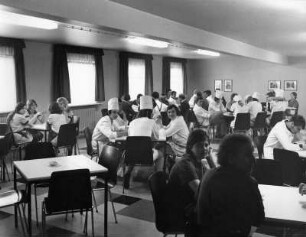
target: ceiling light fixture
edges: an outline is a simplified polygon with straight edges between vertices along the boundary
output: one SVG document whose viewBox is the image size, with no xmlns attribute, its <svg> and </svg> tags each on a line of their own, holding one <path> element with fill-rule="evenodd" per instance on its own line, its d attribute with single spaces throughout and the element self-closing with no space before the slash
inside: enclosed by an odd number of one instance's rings
<svg viewBox="0 0 306 237">
<path fill-rule="evenodd" d="M 198 54 L 205 55 L 209 56 L 218 57 L 221 55 L 219 54 L 221 53 L 212 51 L 199 49 L 193 52 L 196 52 Z"/>
<path fill-rule="evenodd" d="M 0 21 L 2 23 L 17 25 L 31 27 L 49 30 L 56 29 L 58 28 L 58 23 L 57 23 L 53 21 L 37 17 L 30 16 L 4 11 L 0 11 L 0 16 L 1 14 Z"/>
<path fill-rule="evenodd" d="M 154 40 L 146 38 L 138 37 L 129 36 L 125 39 L 131 43 L 152 47 L 161 48 L 167 48 L 169 45 L 169 43 L 164 41 Z"/>
</svg>

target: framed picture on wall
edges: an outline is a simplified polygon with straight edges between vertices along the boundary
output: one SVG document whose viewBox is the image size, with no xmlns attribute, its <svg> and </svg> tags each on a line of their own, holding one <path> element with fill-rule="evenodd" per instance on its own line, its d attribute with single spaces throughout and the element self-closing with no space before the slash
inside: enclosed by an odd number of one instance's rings
<svg viewBox="0 0 306 237">
<path fill-rule="evenodd" d="M 272 80 L 268 81 L 268 90 L 281 89 L 281 81 L 279 80 Z"/>
<path fill-rule="evenodd" d="M 289 91 L 297 91 L 297 81 L 295 80 L 285 80 L 284 83 L 284 90 Z"/>
<path fill-rule="evenodd" d="M 224 91 L 227 92 L 232 92 L 233 88 L 233 80 L 227 79 L 225 79 L 224 82 Z"/>
<path fill-rule="evenodd" d="M 221 90 L 222 92 L 222 80 L 215 80 L 214 83 L 214 90 L 216 91 L 217 90 Z"/>
</svg>

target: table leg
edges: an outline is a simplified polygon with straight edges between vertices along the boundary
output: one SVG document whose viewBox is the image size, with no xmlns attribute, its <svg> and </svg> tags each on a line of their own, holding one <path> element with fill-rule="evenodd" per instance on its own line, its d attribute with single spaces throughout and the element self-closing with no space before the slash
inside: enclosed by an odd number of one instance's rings
<svg viewBox="0 0 306 237">
<path fill-rule="evenodd" d="M 107 225 L 108 223 L 108 179 L 107 175 L 105 179 L 105 183 L 104 200 L 104 236 L 107 237 L 108 233 Z"/>
<path fill-rule="evenodd" d="M 4 183 L 5 179 L 5 156 L 3 156 L 2 159 L 2 180 Z"/>
<path fill-rule="evenodd" d="M 166 141 L 163 145 L 163 154 L 164 158 L 163 171 L 166 172 L 167 164 L 166 148 Z"/>
<path fill-rule="evenodd" d="M 47 142 L 47 131 L 45 130 L 44 132 L 45 142 Z"/>
<path fill-rule="evenodd" d="M 15 226 L 17 229 L 18 225 L 17 210 L 17 205 L 14 205 L 14 210 L 15 222 Z M 13 171 L 14 178 L 13 176 L 14 180 L 14 190 L 18 191 L 17 190 L 16 175 L 16 169 L 14 165 L 14 173 Z"/>
<path fill-rule="evenodd" d="M 31 209 L 31 187 L 32 183 L 28 183 L 27 197 L 28 205 L 28 226 L 29 230 L 28 228 L 29 236 L 31 237 L 32 235 L 32 224 Z"/>
</svg>

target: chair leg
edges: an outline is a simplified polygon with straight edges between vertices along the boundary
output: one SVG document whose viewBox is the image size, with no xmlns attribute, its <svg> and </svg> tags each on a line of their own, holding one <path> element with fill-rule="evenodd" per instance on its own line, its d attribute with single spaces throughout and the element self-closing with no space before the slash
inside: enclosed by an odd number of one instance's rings
<svg viewBox="0 0 306 237">
<path fill-rule="evenodd" d="M 96 200 L 95 195 L 93 189 L 92 191 L 92 195 L 94 203 L 95 209 L 96 207 L 96 211 L 98 214 L 98 209 Z"/>
<path fill-rule="evenodd" d="M 5 171 L 6 171 L 8 179 L 9 182 L 10 180 L 8 169 L 6 164 L 5 163 L 5 159 L 4 161 L 4 165 L 3 170 L 4 168 L 3 172 L 5 173 Z M 5 174 L 4 173 L 4 175 L 5 175 Z"/>
<path fill-rule="evenodd" d="M 23 233 L 24 236 L 26 236 L 26 229 L 24 223 L 22 219 L 22 216 L 20 206 L 19 204 L 15 204 L 18 206 L 16 206 L 20 220 Z"/>
<path fill-rule="evenodd" d="M 36 217 L 36 226 L 39 227 L 38 216 L 38 211 L 37 196 L 37 189 L 36 185 L 34 185 L 34 189 L 35 201 Z"/>
<path fill-rule="evenodd" d="M 127 165 L 123 164 L 123 182 L 122 187 L 123 187 L 122 192 L 124 195 L 124 190 L 125 176 L 126 166 Z"/>
<path fill-rule="evenodd" d="M 45 235 L 46 225 L 45 209 L 45 205 L 43 201 L 42 206 L 42 235 L 44 236 Z"/>
<path fill-rule="evenodd" d="M 116 225 L 118 223 L 115 209 L 113 201 L 112 196 L 110 189 L 108 189 L 109 197 L 109 198 L 111 202 L 114 216 L 115 220 Z"/>
<path fill-rule="evenodd" d="M 91 211 L 91 215 L 92 227 L 92 236 L 94 237 L 94 215 L 93 211 L 94 212 L 92 207 Z"/>
</svg>

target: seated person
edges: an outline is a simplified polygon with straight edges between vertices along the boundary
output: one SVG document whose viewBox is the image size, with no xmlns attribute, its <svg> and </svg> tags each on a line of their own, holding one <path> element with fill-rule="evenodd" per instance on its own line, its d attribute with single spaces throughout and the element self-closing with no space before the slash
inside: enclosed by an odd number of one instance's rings
<svg viewBox="0 0 306 237">
<path fill-rule="evenodd" d="M 190 107 L 188 101 L 186 100 L 186 96 L 183 94 L 179 94 L 178 100 L 179 106 L 179 108 L 183 117 L 184 117 L 185 121 L 187 121 L 188 111 L 189 113 Z"/>
<path fill-rule="evenodd" d="M 232 105 L 230 109 L 233 112 L 234 118 L 233 122 L 232 120 L 230 125 L 233 129 L 234 128 L 236 120 L 237 114 L 240 113 L 248 113 L 249 109 L 247 106 L 245 106 L 242 100 L 242 97 L 240 95 L 236 95 L 233 99 L 234 103 Z"/>
<path fill-rule="evenodd" d="M 153 113 L 156 114 L 160 114 L 160 112 L 166 112 L 167 110 L 167 105 L 160 101 L 160 96 L 158 92 L 154 91 L 152 94 L 152 97 L 155 101 L 156 105 L 153 109 Z"/>
<path fill-rule="evenodd" d="M 186 148 L 187 139 L 189 134 L 189 131 L 183 116 L 181 116 L 179 109 L 174 105 L 169 105 L 167 109 L 167 113 L 169 118 L 170 118 L 170 123 L 165 128 L 165 133 L 169 144 L 177 159 L 181 157 L 185 154 Z"/>
<path fill-rule="evenodd" d="M 50 114 L 48 118 L 47 123 L 49 124 L 50 128 L 48 139 L 49 143 L 50 141 L 55 147 L 57 144 L 57 138 L 59 131 L 61 125 L 67 124 L 66 116 L 63 113 L 62 109 L 57 102 L 54 102 L 50 104 L 49 109 Z"/>
<path fill-rule="evenodd" d="M 199 89 L 195 89 L 193 92 L 193 94 L 190 99 L 188 103 L 189 103 L 190 108 L 193 108 L 195 104 L 195 99 L 196 99 L 198 94 L 201 94 L 201 91 Z"/>
<path fill-rule="evenodd" d="M 203 130 L 198 129 L 191 132 L 188 138 L 186 149 L 186 153 L 184 154 L 183 158 L 177 161 L 171 170 L 166 194 L 165 195 L 165 201 L 169 211 L 169 221 L 178 226 L 185 226 L 186 222 L 193 223 L 188 226 L 188 231 L 194 230 L 195 218 L 195 212 L 194 212 L 198 195 L 198 190 L 202 176 L 202 168 L 201 161 L 208 153 L 209 138 Z"/>
<path fill-rule="evenodd" d="M 151 137 L 156 140 L 159 138 L 159 131 L 162 127 L 161 120 L 157 124 L 153 118 L 152 120 L 152 113 L 153 105 L 151 96 L 141 96 L 140 99 L 140 109 L 138 117 L 131 122 L 129 126 L 128 132 L 128 136 L 142 136 Z M 155 165 L 156 170 L 162 171 L 163 166 L 163 155 L 161 151 L 153 148 L 153 158 Z M 125 188 L 129 188 L 129 183 L 130 175 L 132 171 L 133 167 L 129 166 L 127 171 L 125 175 L 124 184 Z M 162 118 L 157 118 L 160 120 Z"/>
<path fill-rule="evenodd" d="M 228 103 L 227 101 L 226 108 L 227 112 L 231 112 L 231 113 L 234 111 L 231 111 L 231 106 L 236 102 L 233 100 L 234 98 L 237 94 L 238 93 L 232 93 L 230 97 L 230 101 Z"/>
<path fill-rule="evenodd" d="M 124 95 L 123 94 L 121 101 L 121 109 L 125 114 L 128 121 L 130 122 L 135 118 L 136 114 L 136 113 L 132 108 L 132 106 L 130 100 L 130 95 L 128 94 Z"/>
<path fill-rule="evenodd" d="M 170 96 L 168 100 L 168 101 L 170 105 L 173 104 L 177 106 L 178 106 L 177 98 L 176 95 L 176 91 L 171 91 Z"/>
<path fill-rule="evenodd" d="M 296 92 L 292 92 L 291 94 L 290 92 L 290 100 L 288 102 L 288 107 L 291 107 L 296 108 L 296 113 L 298 113 L 299 104 L 297 100 L 297 94 Z"/>
<path fill-rule="evenodd" d="M 30 118 L 30 119 L 34 117 L 37 112 L 37 104 L 35 100 L 33 99 L 29 99 L 28 101 L 27 99 L 26 105 L 27 109 L 27 113 L 26 117 Z M 29 130 L 29 132 L 39 140 L 43 140 L 42 139 L 44 135 L 39 131 L 33 130 Z M 44 118 L 42 114 L 41 115 L 37 117 L 33 124 L 42 124 L 44 122 Z"/>
<path fill-rule="evenodd" d="M 294 115 L 291 120 L 284 120 L 277 123 L 272 129 L 268 135 L 267 139 L 264 145 L 264 157 L 268 159 L 274 159 L 273 154 L 273 149 L 276 148 L 284 149 L 292 151 L 297 151 L 301 150 L 306 149 L 306 145 L 300 144 L 294 144 L 295 135 L 297 135 L 300 131 L 301 130 L 305 128 L 305 120 L 303 116 L 299 115 Z"/>
<path fill-rule="evenodd" d="M 200 228 L 198 236 L 247 236 L 251 236 L 258 226 L 264 222 L 265 214 L 261 195 L 257 183 L 250 175 L 251 169 L 255 162 L 253 154 L 253 148 L 251 140 L 247 136 L 240 134 L 235 134 L 225 137 L 220 146 L 218 154 L 218 162 L 220 167 L 207 171 L 202 179 L 199 192 L 196 211 Z"/>
<path fill-rule="evenodd" d="M 112 141 L 110 140 L 117 138 L 117 137 L 126 136 L 127 134 L 126 125 L 127 127 L 128 121 L 125 119 L 127 118 L 123 119 L 119 116 L 119 107 L 118 98 L 111 98 L 108 102 L 108 115 L 105 116 L 100 119 L 96 125 L 93 132 L 92 139 L 92 144 L 93 150 L 100 152 L 101 152 L 104 144 L 108 144 Z"/>
<path fill-rule="evenodd" d="M 251 126 L 253 126 L 257 115 L 258 113 L 263 111 L 262 106 L 262 105 L 259 101 L 259 94 L 258 92 L 254 92 L 252 96 L 252 99 L 247 103 L 248 109 L 249 107 L 250 118 Z"/>
<path fill-rule="evenodd" d="M 197 97 L 195 101 L 195 104 L 193 110 L 198 122 L 200 126 L 204 126 L 205 127 L 209 126 L 209 119 L 210 115 L 207 110 L 205 110 L 202 106 L 204 99 L 205 98 Z"/>
<path fill-rule="evenodd" d="M 140 97 L 144 95 L 141 94 L 138 94 L 136 98 L 136 100 L 132 101 L 132 108 L 136 114 L 137 113 L 139 112 L 140 102 Z"/>
<path fill-rule="evenodd" d="M 31 118 L 27 116 L 26 106 L 23 102 L 19 102 L 16 106 L 14 111 L 9 114 L 7 118 L 7 123 L 11 129 L 14 135 L 14 140 L 16 144 L 20 144 L 30 142 L 36 142 L 42 139 L 42 137 L 40 136 L 36 136 L 30 133 L 26 128 L 30 127 L 36 123 L 38 119 L 41 115 L 41 113 L 37 113 Z"/>
<path fill-rule="evenodd" d="M 57 102 L 62 110 L 62 111 L 66 118 L 66 122 L 69 123 L 73 121 L 73 114 L 74 116 L 73 112 L 68 105 L 69 103 L 69 101 L 64 97 L 59 97 L 56 102 Z"/>
</svg>

